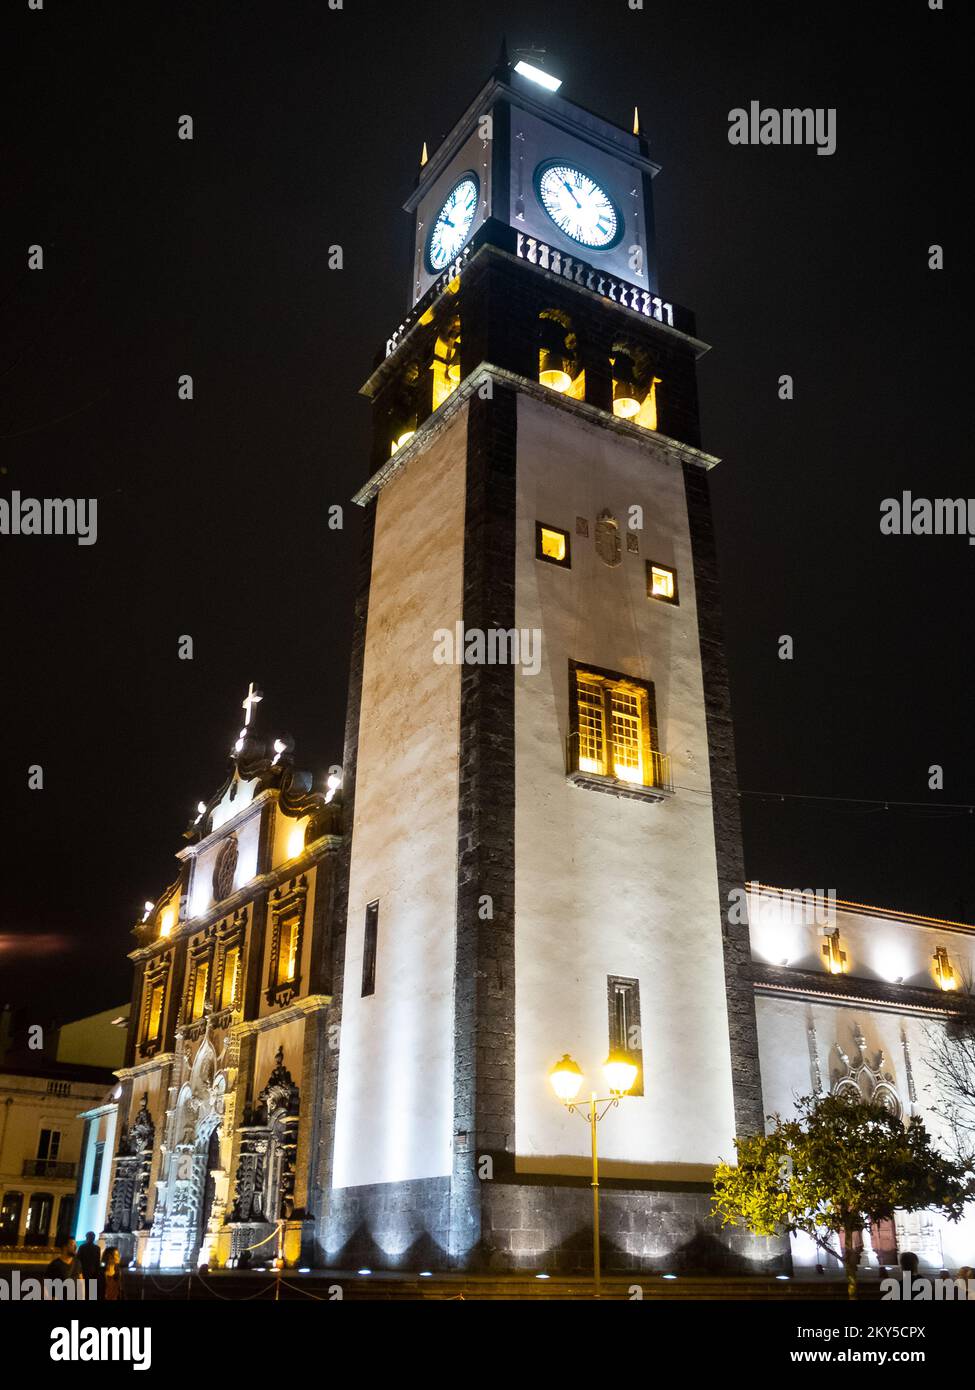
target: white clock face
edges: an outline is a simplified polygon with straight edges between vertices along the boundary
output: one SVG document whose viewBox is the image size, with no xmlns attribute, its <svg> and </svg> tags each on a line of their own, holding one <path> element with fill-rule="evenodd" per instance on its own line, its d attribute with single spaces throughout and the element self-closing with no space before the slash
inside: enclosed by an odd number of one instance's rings
<svg viewBox="0 0 975 1390">
<path fill-rule="evenodd" d="M 564 235 L 586 247 L 605 251 L 618 244 L 623 234 L 623 216 L 610 196 L 590 175 L 573 165 L 557 161 L 547 161 L 535 171 L 535 185 L 538 198 L 545 211 Z"/>
<path fill-rule="evenodd" d="M 476 175 L 472 172 L 463 176 L 452 188 L 438 214 L 428 238 L 427 251 L 428 268 L 436 272 L 443 270 L 462 248 L 468 239 L 477 209 L 479 194 L 479 184 Z"/>
</svg>

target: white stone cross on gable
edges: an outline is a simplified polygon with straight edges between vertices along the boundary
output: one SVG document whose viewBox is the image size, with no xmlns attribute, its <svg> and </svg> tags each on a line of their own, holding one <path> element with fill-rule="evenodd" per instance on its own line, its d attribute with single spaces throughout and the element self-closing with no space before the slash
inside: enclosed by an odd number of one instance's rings
<svg viewBox="0 0 975 1390">
<path fill-rule="evenodd" d="M 241 705 L 245 711 L 245 728 L 249 726 L 254 706 L 264 698 L 262 694 L 250 681 L 248 693 Z"/>
</svg>

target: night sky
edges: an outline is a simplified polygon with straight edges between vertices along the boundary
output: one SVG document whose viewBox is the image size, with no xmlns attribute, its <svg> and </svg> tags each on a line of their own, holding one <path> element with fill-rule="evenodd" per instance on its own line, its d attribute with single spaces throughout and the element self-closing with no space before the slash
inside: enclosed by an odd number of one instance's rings
<svg viewBox="0 0 975 1390">
<path fill-rule="evenodd" d="M 341 757 L 358 518 L 349 498 L 367 470 L 368 406 L 356 392 L 408 305 L 410 220 L 400 207 L 413 185 L 422 141 L 434 149 L 484 82 L 501 45 L 544 48 L 567 97 L 629 128 L 635 103 L 661 173 L 655 182 L 661 293 L 697 313 L 699 334 L 715 348 L 699 365 L 704 446 L 724 460 L 712 474 L 749 876 L 788 886 L 835 888 L 840 897 L 942 916 L 975 917 L 971 626 L 974 550 L 963 537 L 886 537 L 879 532 L 880 501 L 905 489 L 929 498 L 970 495 L 970 386 L 957 267 L 962 257 L 958 170 L 960 125 L 946 105 L 963 6 L 938 14 L 914 3 L 654 3 L 635 13 L 621 0 L 463 4 L 306 0 L 115 4 L 51 0 L 39 11 L 8 7 L 6 51 L 18 64 L 8 115 L 0 302 L 0 496 L 98 497 L 98 544 L 86 548 L 65 537 L 0 538 L 3 632 L 1 997 L 46 1017 L 77 1017 L 129 997 L 131 923 L 176 873 L 172 855 L 195 805 L 221 784 L 248 680 L 262 685 L 261 728 L 294 733 L 300 762 L 321 778 Z M 729 145 L 728 112 L 755 99 L 765 106 L 836 107 L 838 151 Z M 931 243 L 945 245 L 946 270 L 926 268 Z M 344 530 L 327 529 L 328 507 L 346 503 Z M 179 374 L 193 374 L 195 400 L 177 400 Z M 796 400 L 778 400 L 780 374 L 795 376 Z M 27 271 L 29 245 L 44 246 L 44 271 Z M 944 791 L 928 791 L 928 767 L 944 765 Z M 44 790 L 27 790 L 28 765 L 43 765 Z M 794 637 L 795 661 L 777 659 L 779 635 Z M 328 245 L 343 245 L 345 269 L 328 270 Z M 181 114 L 194 117 L 193 142 L 176 138 Z M 195 660 L 177 659 L 180 635 L 194 637 Z"/>
</svg>

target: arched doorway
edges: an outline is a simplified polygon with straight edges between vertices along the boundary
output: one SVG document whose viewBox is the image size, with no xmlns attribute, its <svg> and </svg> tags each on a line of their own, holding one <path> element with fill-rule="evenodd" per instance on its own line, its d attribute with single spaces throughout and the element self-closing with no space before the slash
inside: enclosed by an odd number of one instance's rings
<svg viewBox="0 0 975 1390">
<path fill-rule="evenodd" d="M 199 1222 L 195 1244 L 197 1255 L 201 1249 L 206 1236 L 212 1213 L 216 1185 L 213 1173 L 220 1168 L 220 1125 L 212 1130 L 206 1152 L 202 1201 L 200 1207 Z"/>
<path fill-rule="evenodd" d="M 8 1192 L 4 1194 L 0 1210 L 0 1246 L 16 1246 L 18 1242 L 19 1229 L 23 1205 L 23 1194 L 19 1192 Z"/>
<path fill-rule="evenodd" d="M 62 1195 L 59 1204 L 55 1240 L 55 1245 L 59 1247 L 72 1235 L 72 1224 L 74 1215 L 75 1199 L 72 1194 Z"/>
<path fill-rule="evenodd" d="M 28 1246 L 46 1246 L 49 1241 L 54 1202 L 53 1193 L 33 1193 L 30 1198 L 24 1244 Z"/>
</svg>

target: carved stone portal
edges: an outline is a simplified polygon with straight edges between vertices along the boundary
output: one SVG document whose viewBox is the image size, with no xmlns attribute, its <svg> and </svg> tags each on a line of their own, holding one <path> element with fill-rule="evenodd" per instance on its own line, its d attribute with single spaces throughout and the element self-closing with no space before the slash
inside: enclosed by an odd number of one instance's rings
<svg viewBox="0 0 975 1390">
<path fill-rule="evenodd" d="M 842 1069 L 833 1081 L 832 1090 L 833 1094 L 854 1100 L 865 1101 L 881 1105 L 898 1120 L 903 1116 L 903 1108 L 893 1076 L 884 1069 L 885 1057 L 882 1049 L 877 1051 L 873 1065 L 867 1060 L 865 1039 L 858 1023 L 854 1027 L 854 1041 L 859 1055 L 855 1060 L 847 1055 L 838 1041 L 834 1046 L 842 1064 Z"/>
<path fill-rule="evenodd" d="M 279 1047 L 274 1068 L 254 1107 L 247 1106 L 240 1131 L 241 1143 L 235 1186 L 235 1198 L 231 1220 L 235 1222 L 274 1222 L 292 1215 L 299 1118 L 300 1092 L 284 1062 L 283 1048 Z"/>
<path fill-rule="evenodd" d="M 148 1109 L 148 1096 L 144 1092 L 140 1108 L 131 1124 L 120 1140 L 106 1230 L 113 1233 L 126 1233 L 140 1231 L 147 1227 L 148 1192 L 155 1133 L 155 1127 Z"/>
<path fill-rule="evenodd" d="M 221 1157 L 225 1096 L 230 1080 L 213 1043 L 212 1016 L 206 1015 L 206 1031 L 195 1052 L 188 1077 L 177 1090 L 174 1107 L 168 1114 L 164 1181 L 159 1183 L 159 1198 L 149 1244 L 151 1262 L 168 1268 L 207 1260 L 213 1237 L 224 1221 L 227 1178 Z M 193 1039 L 183 1043 L 183 1068 L 187 1062 Z"/>
</svg>

